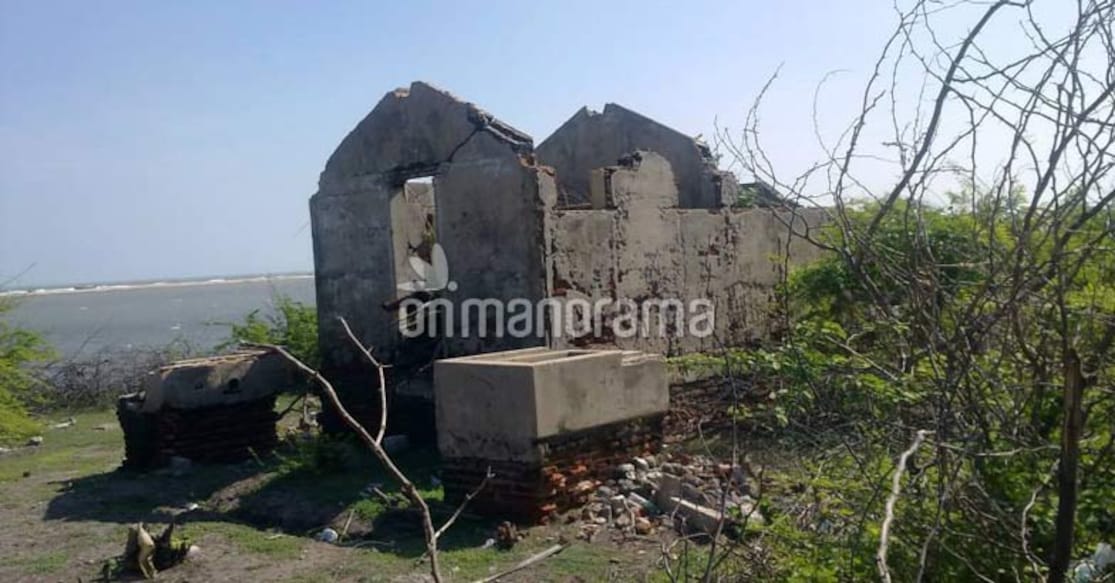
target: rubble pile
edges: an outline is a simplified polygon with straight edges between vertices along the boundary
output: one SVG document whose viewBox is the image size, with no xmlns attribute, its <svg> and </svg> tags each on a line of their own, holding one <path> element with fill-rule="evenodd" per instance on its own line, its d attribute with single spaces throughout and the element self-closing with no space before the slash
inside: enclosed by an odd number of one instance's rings
<svg viewBox="0 0 1115 583">
<path fill-rule="evenodd" d="M 641 456 L 615 467 L 611 478 L 602 481 L 585 479 L 572 488 L 584 505 L 579 509 L 566 514 L 567 523 L 582 522 L 580 537 L 590 541 L 602 531 L 613 530 L 641 536 L 654 534 L 666 529 L 675 529 L 682 533 L 725 534 L 731 536 L 738 534 L 745 522 L 760 523 L 764 520 L 756 508 L 755 496 L 758 492 L 758 484 L 747 462 L 734 466 L 708 457 L 679 454 L 657 456 Z"/>
</svg>

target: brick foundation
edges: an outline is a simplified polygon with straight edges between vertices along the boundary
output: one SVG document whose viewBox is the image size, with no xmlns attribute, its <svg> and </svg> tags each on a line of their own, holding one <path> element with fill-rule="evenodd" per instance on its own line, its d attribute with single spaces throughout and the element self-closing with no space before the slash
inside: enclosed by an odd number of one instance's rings
<svg viewBox="0 0 1115 583">
<path fill-rule="evenodd" d="M 118 400 L 117 415 L 125 436 L 125 469 L 146 469 L 165 465 L 171 457 L 178 456 L 198 462 L 231 462 L 249 459 L 252 451 L 261 456 L 271 451 L 277 445 L 275 396 L 235 404 L 191 409 L 165 408 L 155 413 L 145 413 L 141 411 L 142 402 L 137 395 L 126 395 Z"/>
<path fill-rule="evenodd" d="M 488 466 L 495 475 L 470 503 L 470 509 L 480 513 L 531 523 L 543 521 L 555 513 L 583 504 L 592 490 L 577 491 L 576 485 L 583 480 L 604 480 L 609 478 L 617 465 L 629 462 L 633 456 L 657 453 L 662 445 L 664 415 L 654 415 L 549 437 L 536 442 L 542 453 L 542 462 L 493 461 L 475 458 L 452 458 L 443 460 L 442 473 L 446 502 L 457 504 L 480 483 Z"/>
<path fill-rule="evenodd" d="M 670 383 L 670 408 L 665 420 L 665 442 L 674 443 L 696 438 L 703 434 L 708 435 L 729 428 L 731 424 L 730 409 L 733 404 L 733 394 L 731 384 L 719 374 L 707 378 Z M 744 388 L 737 383 L 737 387 L 741 400 Z"/>
</svg>

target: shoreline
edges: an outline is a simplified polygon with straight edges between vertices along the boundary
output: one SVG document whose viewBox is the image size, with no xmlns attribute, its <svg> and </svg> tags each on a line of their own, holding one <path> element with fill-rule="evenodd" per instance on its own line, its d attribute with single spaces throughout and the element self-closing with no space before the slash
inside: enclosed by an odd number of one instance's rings
<svg viewBox="0 0 1115 583">
<path fill-rule="evenodd" d="M 285 281 L 314 278 L 314 273 L 290 273 L 286 274 L 260 275 L 200 278 L 194 279 L 124 282 L 114 283 L 66 285 L 54 287 L 39 287 L 20 289 L 0 290 L 0 297 L 28 297 L 50 295 L 93 293 L 100 292 L 157 288 L 161 289 L 183 287 L 265 282 L 270 281 Z"/>
</svg>

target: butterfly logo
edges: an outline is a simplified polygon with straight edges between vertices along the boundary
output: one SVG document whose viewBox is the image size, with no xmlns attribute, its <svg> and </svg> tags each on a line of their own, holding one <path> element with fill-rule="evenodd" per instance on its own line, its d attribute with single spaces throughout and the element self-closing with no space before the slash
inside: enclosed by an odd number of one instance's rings
<svg viewBox="0 0 1115 583">
<path fill-rule="evenodd" d="M 403 282 L 397 285 L 398 289 L 405 292 L 431 292 L 443 290 L 453 291 L 457 289 L 457 282 L 450 281 L 448 265 L 444 250 L 439 244 L 434 243 L 431 250 L 431 261 L 428 263 L 420 257 L 412 254 L 409 258 L 409 264 L 416 277 L 414 280 Z"/>
</svg>

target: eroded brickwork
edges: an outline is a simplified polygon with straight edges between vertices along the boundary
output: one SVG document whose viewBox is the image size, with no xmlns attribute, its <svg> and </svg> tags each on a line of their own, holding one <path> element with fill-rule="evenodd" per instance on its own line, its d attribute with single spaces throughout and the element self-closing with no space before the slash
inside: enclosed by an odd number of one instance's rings
<svg viewBox="0 0 1115 583">
<path fill-rule="evenodd" d="M 496 462 L 475 458 L 444 459 L 442 471 L 446 500 L 453 504 L 459 502 L 479 485 L 490 466 L 494 476 L 469 504 L 477 512 L 530 522 L 544 521 L 556 513 L 583 504 L 595 488 L 594 481 L 606 480 L 617 465 L 626 462 L 635 456 L 658 453 L 663 443 L 664 415 L 655 415 L 552 436 L 536 442 L 543 455 L 540 463 L 516 462 Z"/>
</svg>

